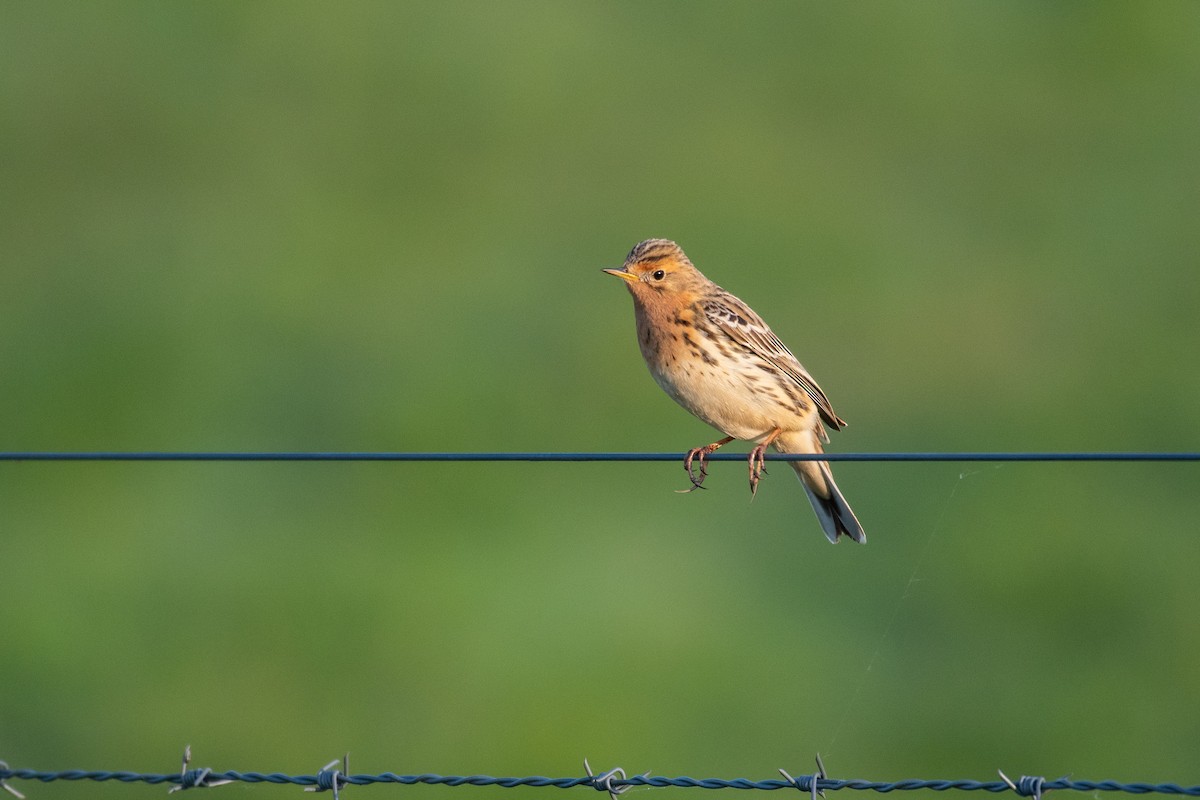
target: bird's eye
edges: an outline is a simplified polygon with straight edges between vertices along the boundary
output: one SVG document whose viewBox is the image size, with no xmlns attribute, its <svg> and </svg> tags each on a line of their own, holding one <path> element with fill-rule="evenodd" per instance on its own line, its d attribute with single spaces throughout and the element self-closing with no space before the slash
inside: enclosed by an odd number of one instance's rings
<svg viewBox="0 0 1200 800">
<path fill-rule="evenodd" d="M 656 280 L 662 280 L 665 276 L 665 271 L 660 269 L 652 272 L 652 277 Z"/>
</svg>

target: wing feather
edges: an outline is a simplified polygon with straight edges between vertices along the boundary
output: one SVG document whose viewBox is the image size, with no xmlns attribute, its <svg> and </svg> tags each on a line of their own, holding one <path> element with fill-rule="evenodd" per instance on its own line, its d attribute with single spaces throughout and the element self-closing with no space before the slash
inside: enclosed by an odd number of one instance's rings
<svg viewBox="0 0 1200 800">
<path fill-rule="evenodd" d="M 744 303 L 732 295 L 722 290 L 720 296 L 707 298 L 702 303 L 702 309 L 707 319 L 733 341 L 767 362 L 779 372 L 793 381 L 802 388 L 815 405 L 823 421 L 836 431 L 847 425 L 835 414 L 828 399 L 817 383 L 791 352 L 760 317 Z"/>
</svg>

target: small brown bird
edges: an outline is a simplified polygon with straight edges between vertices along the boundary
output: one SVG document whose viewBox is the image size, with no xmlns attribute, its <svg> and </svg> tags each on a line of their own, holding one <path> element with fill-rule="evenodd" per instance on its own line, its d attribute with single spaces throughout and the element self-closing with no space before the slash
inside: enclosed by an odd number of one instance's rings
<svg viewBox="0 0 1200 800">
<path fill-rule="evenodd" d="M 824 393 L 796 358 L 753 310 L 704 276 L 674 241 L 652 238 L 635 245 L 621 268 L 603 270 L 624 280 L 634 300 L 638 340 L 644 358 L 657 384 L 687 411 L 726 434 L 724 439 L 689 451 L 683 461 L 693 488 L 700 488 L 706 476 L 706 458 L 734 438 L 757 443 L 747 458 L 752 497 L 765 470 L 764 453 L 768 444 L 781 453 L 821 453 L 828 436 L 822 423 L 837 431 L 846 425 L 834 412 Z M 801 481 L 828 539 L 835 543 L 842 534 L 865 544 L 865 532 L 837 487 L 827 462 L 805 460 L 789 462 Z"/>
</svg>

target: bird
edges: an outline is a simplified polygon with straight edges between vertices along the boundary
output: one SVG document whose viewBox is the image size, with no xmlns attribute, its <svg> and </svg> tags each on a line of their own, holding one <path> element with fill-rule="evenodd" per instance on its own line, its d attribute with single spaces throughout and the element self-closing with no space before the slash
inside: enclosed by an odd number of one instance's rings
<svg viewBox="0 0 1200 800">
<path fill-rule="evenodd" d="M 643 241 L 632 248 L 621 267 L 602 270 L 623 280 L 633 299 L 639 348 L 655 381 L 669 396 L 695 416 L 725 434 L 721 440 L 687 451 L 683 462 L 693 489 L 703 488 L 707 458 L 720 447 L 737 439 L 756 443 L 747 458 L 752 499 L 765 469 L 764 451 L 769 446 L 782 453 L 804 454 L 824 452 L 822 445 L 830 440 L 825 429 L 840 430 L 846 426 L 814 379 L 757 313 L 747 304 L 700 273 L 676 241 L 655 238 Z M 835 482 L 827 461 L 800 460 L 788 462 L 799 478 L 827 538 L 836 544 L 842 534 L 859 543 L 865 543 L 865 532 Z"/>
</svg>

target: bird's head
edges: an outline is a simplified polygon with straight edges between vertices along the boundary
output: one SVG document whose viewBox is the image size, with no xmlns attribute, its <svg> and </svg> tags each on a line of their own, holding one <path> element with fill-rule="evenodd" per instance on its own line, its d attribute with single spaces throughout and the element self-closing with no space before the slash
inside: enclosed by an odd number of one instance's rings
<svg viewBox="0 0 1200 800">
<path fill-rule="evenodd" d="M 650 239 L 637 244 L 631 251 L 620 269 L 606 269 L 602 271 L 623 279 L 635 300 L 642 303 L 655 304 L 681 299 L 699 292 L 706 280 L 675 242 L 664 239 Z"/>
</svg>

